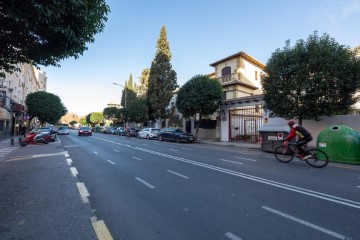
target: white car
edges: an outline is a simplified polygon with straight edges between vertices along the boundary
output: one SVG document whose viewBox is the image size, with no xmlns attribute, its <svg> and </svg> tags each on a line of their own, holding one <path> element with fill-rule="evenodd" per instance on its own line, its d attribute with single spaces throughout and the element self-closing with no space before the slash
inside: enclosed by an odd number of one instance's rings
<svg viewBox="0 0 360 240">
<path fill-rule="evenodd" d="M 160 130 L 161 129 L 153 128 L 146 128 L 142 129 L 142 130 L 138 132 L 138 138 L 145 138 L 149 140 L 150 139 L 156 139 L 158 138 L 158 134 Z"/>
<path fill-rule="evenodd" d="M 66 126 L 62 126 L 58 128 L 58 135 L 69 135 L 70 132 L 68 127 Z"/>
</svg>

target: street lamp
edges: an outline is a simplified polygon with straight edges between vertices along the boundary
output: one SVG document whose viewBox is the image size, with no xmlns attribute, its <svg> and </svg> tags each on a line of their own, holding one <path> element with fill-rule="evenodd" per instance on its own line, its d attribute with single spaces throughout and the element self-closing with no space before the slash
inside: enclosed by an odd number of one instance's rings
<svg viewBox="0 0 360 240">
<path fill-rule="evenodd" d="M 113 83 L 113 84 L 124 88 L 125 96 L 125 102 L 124 100 L 125 104 L 125 109 L 127 106 L 127 94 L 126 87 L 123 86 L 123 85 L 115 83 Z M 120 103 L 121 105 L 121 100 Z"/>
</svg>

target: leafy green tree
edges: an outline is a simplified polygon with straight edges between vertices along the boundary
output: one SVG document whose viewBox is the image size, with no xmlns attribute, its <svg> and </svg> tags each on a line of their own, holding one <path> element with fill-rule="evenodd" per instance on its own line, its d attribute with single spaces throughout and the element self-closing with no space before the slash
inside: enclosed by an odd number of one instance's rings
<svg viewBox="0 0 360 240">
<path fill-rule="evenodd" d="M 102 112 L 93 112 L 90 117 L 90 120 L 91 124 L 97 125 L 98 124 L 102 123 L 104 121 L 104 117 Z"/>
<path fill-rule="evenodd" d="M 127 113 L 130 121 L 133 121 L 137 123 L 143 123 L 149 120 L 148 119 L 146 112 L 146 99 L 144 98 L 138 98 L 131 102 L 131 103 L 128 108 L 128 112 Z"/>
<path fill-rule="evenodd" d="M 315 31 L 306 41 L 302 40 L 298 40 L 293 48 L 290 45 L 290 40 L 286 41 L 286 46 L 282 49 L 277 49 L 268 61 L 265 69 L 266 75 L 262 77 L 262 83 L 264 95 L 265 106 L 272 111 L 275 116 L 283 117 L 288 119 L 297 117 L 301 125 L 303 119 L 310 119 L 319 120 L 320 116 L 328 116 L 336 114 L 346 114 L 349 110 L 351 105 L 356 102 L 355 92 L 359 89 L 360 71 L 360 60 L 355 57 L 355 52 L 344 46 L 340 45 L 332 38 L 327 34 L 319 37 Z"/>
<path fill-rule="evenodd" d="M 132 75 L 131 73 L 128 81 L 125 81 L 124 88 L 122 91 L 121 104 L 122 106 L 127 107 L 130 103 L 136 99 L 137 95 L 137 87 L 135 83 L 134 85 L 132 79 Z"/>
<path fill-rule="evenodd" d="M 171 55 L 165 27 L 163 26 L 161 29 L 160 35 L 157 42 L 157 51 L 154 59 L 151 65 L 148 85 L 147 94 L 147 99 L 148 113 L 149 119 L 153 120 L 157 118 L 166 118 L 166 109 L 172 97 L 174 90 L 178 87 L 177 82 L 177 74 L 172 68 L 170 61 Z"/>
<path fill-rule="evenodd" d="M 221 103 L 222 97 L 222 87 L 218 79 L 211 78 L 206 75 L 196 75 L 184 84 L 179 90 L 177 95 L 176 106 L 179 112 L 183 114 L 185 118 L 198 115 L 199 119 L 199 123 L 203 116 L 212 114 L 218 109 Z M 196 131 L 196 140 L 197 138 L 200 124 L 198 124 Z"/>
<path fill-rule="evenodd" d="M 92 113 L 88 113 L 90 114 L 87 114 L 85 120 L 86 118 L 86 124 L 90 125 L 91 123 L 90 116 L 91 118 Z"/>
<path fill-rule="evenodd" d="M 42 124 L 46 123 L 55 124 L 59 121 L 61 117 L 67 113 L 67 110 L 58 96 L 44 91 L 41 91 L 28 94 L 25 101 L 28 110 L 28 114 L 32 117 L 37 117 Z"/>
<path fill-rule="evenodd" d="M 113 121 L 120 118 L 120 110 L 118 108 L 114 107 L 108 107 L 104 109 L 103 110 L 103 115 L 105 119 L 108 119 Z"/>
<path fill-rule="evenodd" d="M 72 121 L 68 123 L 72 126 L 78 123 L 76 122 L 78 121 Z"/>
<path fill-rule="evenodd" d="M 138 96 L 145 96 L 147 91 L 148 85 L 149 73 L 150 75 L 150 69 L 143 69 L 142 74 L 141 72 L 140 82 L 140 86 L 138 88 Z"/>
<path fill-rule="evenodd" d="M 86 125 L 87 123 L 86 118 L 81 118 L 80 117 L 79 122 L 81 125 Z"/>
<path fill-rule="evenodd" d="M 39 1 L 10 0 L 1 2 L 0 13 L 0 71 L 11 72 L 18 70 L 15 64 L 20 63 L 29 63 L 35 65 L 49 65 L 58 66 L 58 62 L 66 58 L 71 57 L 78 58 L 87 48 L 87 44 L 94 42 L 94 35 L 103 31 L 110 9 L 104 0 L 59 1 Z"/>
</svg>

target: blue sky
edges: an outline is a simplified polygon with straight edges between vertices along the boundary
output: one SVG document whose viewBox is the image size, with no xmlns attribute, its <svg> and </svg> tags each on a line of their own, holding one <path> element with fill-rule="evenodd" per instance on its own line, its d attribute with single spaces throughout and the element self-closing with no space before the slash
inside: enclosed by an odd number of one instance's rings
<svg viewBox="0 0 360 240">
<path fill-rule="evenodd" d="M 207 74 L 215 71 L 209 64 L 238 52 L 243 51 L 258 60 L 265 64 L 277 48 L 284 48 L 286 40 L 291 39 L 292 46 L 298 39 L 305 39 L 317 29 L 319 35 L 327 33 L 340 44 L 352 47 L 360 44 L 360 0 L 276 0 L 272 1 L 256 0 L 251 1 L 235 0 L 224 0 L 220 1 L 206 0 L 182 0 L 178 1 L 164 0 L 106 0 L 111 10 L 103 32 L 95 36 L 95 42 L 88 45 L 88 50 L 78 59 L 67 59 L 61 62 L 61 68 L 51 67 L 41 67 L 47 73 L 48 81 L 47 91 L 59 96 L 69 111 L 82 116 L 92 112 L 102 111 L 111 102 L 119 102 L 122 88 L 111 83 L 115 82 L 123 85 L 132 73 L 133 79 L 137 83 L 143 69 L 150 67 L 156 51 L 156 42 L 159 36 L 161 27 L 165 26 L 172 56 L 171 64 L 177 73 L 178 82 L 180 86 L 196 74 Z"/>
</svg>

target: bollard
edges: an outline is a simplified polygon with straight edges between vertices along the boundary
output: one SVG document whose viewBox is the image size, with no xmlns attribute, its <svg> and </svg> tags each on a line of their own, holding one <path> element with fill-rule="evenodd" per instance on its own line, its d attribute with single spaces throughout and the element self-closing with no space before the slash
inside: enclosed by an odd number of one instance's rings
<svg viewBox="0 0 360 240">
<path fill-rule="evenodd" d="M 14 145 L 14 140 L 15 139 L 11 138 L 11 145 Z"/>
</svg>

